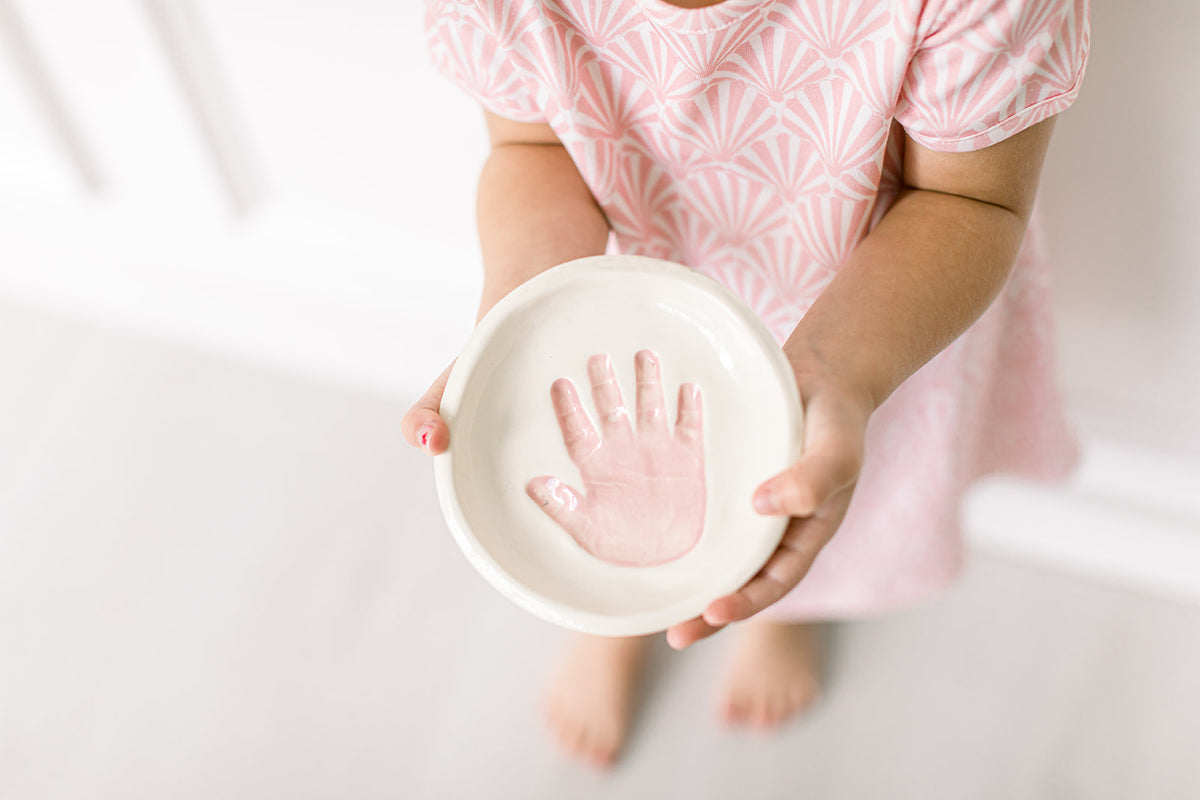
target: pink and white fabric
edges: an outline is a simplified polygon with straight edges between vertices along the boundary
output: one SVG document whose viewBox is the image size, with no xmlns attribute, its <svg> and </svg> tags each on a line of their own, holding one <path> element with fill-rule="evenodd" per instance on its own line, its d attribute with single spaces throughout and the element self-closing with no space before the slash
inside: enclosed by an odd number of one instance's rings
<svg viewBox="0 0 1200 800">
<path fill-rule="evenodd" d="M 613 227 L 609 250 L 685 262 L 737 291 L 782 342 L 890 202 L 898 187 L 903 131 L 928 148 L 965 152 L 986 147 L 1066 109 L 1078 93 L 1089 45 L 1087 0 L 729 0 L 701 9 L 681 9 L 661 0 L 427 0 L 427 39 L 436 66 L 489 110 L 513 120 L 551 124 Z M 1006 290 L 975 326 L 906 382 L 876 413 L 869 431 L 866 464 L 847 519 L 800 586 L 766 613 L 789 618 L 846 617 L 890 609 L 930 594 L 960 572 L 963 556 L 957 521 L 961 493 L 973 478 L 996 469 L 1050 478 L 1068 470 L 1076 455 L 1055 385 L 1047 271 L 1035 233 L 1031 232 Z"/>
</svg>

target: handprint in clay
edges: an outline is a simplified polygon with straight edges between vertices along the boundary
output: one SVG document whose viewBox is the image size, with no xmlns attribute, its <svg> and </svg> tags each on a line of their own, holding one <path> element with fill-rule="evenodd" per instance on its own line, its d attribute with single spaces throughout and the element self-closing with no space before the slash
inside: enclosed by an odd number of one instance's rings
<svg viewBox="0 0 1200 800">
<path fill-rule="evenodd" d="M 706 492 L 701 393 L 693 383 L 680 386 L 677 418 L 673 432 L 669 430 L 658 358 L 651 350 L 636 353 L 636 432 L 623 401 L 611 361 L 607 355 L 591 356 L 587 365 L 599 427 L 598 431 L 583 408 L 573 382 L 562 377 L 551 386 L 551 398 L 569 457 L 581 473 L 582 492 L 553 476 L 534 477 L 527 485 L 527 494 L 587 552 L 600 559 L 624 566 L 649 566 L 675 560 L 694 548 L 704 527 Z"/>
</svg>

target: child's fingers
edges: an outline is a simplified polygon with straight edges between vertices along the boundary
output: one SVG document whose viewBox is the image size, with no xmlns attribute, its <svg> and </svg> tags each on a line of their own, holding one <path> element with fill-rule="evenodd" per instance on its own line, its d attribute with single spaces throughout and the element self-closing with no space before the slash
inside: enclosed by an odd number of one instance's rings
<svg viewBox="0 0 1200 800">
<path fill-rule="evenodd" d="M 449 429 L 439 412 L 440 405 L 453 363 L 436 379 L 422 396 L 405 414 L 401 421 L 402 433 L 407 443 L 434 455 L 444 452 L 449 447 Z"/>
<path fill-rule="evenodd" d="M 569 457 L 577 464 L 595 451 L 600 446 L 600 438 L 583 408 L 573 383 L 568 379 L 560 378 L 551 385 L 551 398 Z"/>
<path fill-rule="evenodd" d="M 719 631 L 724 626 L 713 626 L 708 623 L 700 616 L 673 626 L 666 631 L 666 638 L 669 646 L 677 650 L 683 649 L 700 640 L 708 637 Z"/>
<path fill-rule="evenodd" d="M 588 371 L 592 389 L 593 398 L 602 434 L 605 440 L 627 440 L 632 438 L 632 430 L 628 410 L 624 404 L 611 359 L 606 354 L 592 356 L 588 362 Z"/>
<path fill-rule="evenodd" d="M 704 621 L 712 625 L 722 625 L 746 619 L 778 601 L 797 585 L 811 567 L 820 548 L 804 548 L 781 545 L 758 574 L 736 593 L 719 598 L 711 603 L 703 614 Z"/>
<path fill-rule="evenodd" d="M 675 430 L 676 439 L 692 445 L 703 444 L 703 410 L 701 393 L 698 387 L 690 383 L 681 384 L 678 399 L 678 409 Z"/>
<path fill-rule="evenodd" d="M 657 356 L 651 350 L 641 350 L 635 356 L 637 423 L 639 435 L 654 435 L 665 434 L 667 430 L 665 403 L 660 366 Z"/>
<path fill-rule="evenodd" d="M 709 625 L 723 625 L 746 619 L 778 601 L 798 584 L 808 572 L 820 551 L 831 538 L 844 518 L 853 492 L 848 489 L 831 499 L 814 517 L 792 519 L 782 538 L 779 546 L 758 573 L 737 592 L 714 600 L 704 612 L 703 618 Z"/>
</svg>

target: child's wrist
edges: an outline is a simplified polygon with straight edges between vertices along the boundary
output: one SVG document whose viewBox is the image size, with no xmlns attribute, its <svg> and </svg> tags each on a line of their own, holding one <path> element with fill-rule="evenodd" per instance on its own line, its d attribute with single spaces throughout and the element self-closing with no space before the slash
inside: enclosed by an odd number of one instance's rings
<svg viewBox="0 0 1200 800">
<path fill-rule="evenodd" d="M 803 403 L 807 405 L 810 398 L 818 394 L 837 395 L 840 404 L 854 407 L 865 421 L 883 400 L 879 396 L 880 391 L 867 371 L 857 368 L 846 360 L 839 361 L 830 357 L 819 349 L 807 345 L 793 337 L 782 347 L 794 372 Z"/>
</svg>

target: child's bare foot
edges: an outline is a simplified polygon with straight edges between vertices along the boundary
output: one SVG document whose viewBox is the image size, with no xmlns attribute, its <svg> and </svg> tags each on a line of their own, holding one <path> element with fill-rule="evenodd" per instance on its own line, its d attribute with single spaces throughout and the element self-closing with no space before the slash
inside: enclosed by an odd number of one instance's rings
<svg viewBox="0 0 1200 800">
<path fill-rule="evenodd" d="M 575 635 L 567 647 L 550 682 L 545 700 L 545 712 L 548 723 L 559 744 L 571 755 L 597 767 L 607 767 L 614 762 L 624 742 L 628 730 L 637 689 L 637 681 L 648 637 L 620 638 Z"/>
<path fill-rule="evenodd" d="M 730 724 L 755 726 L 764 729 L 778 726 L 813 703 L 819 694 L 820 644 L 821 632 L 818 625 L 780 623 L 763 620 L 751 620 L 740 626 L 718 708 L 723 719 Z"/>
</svg>

